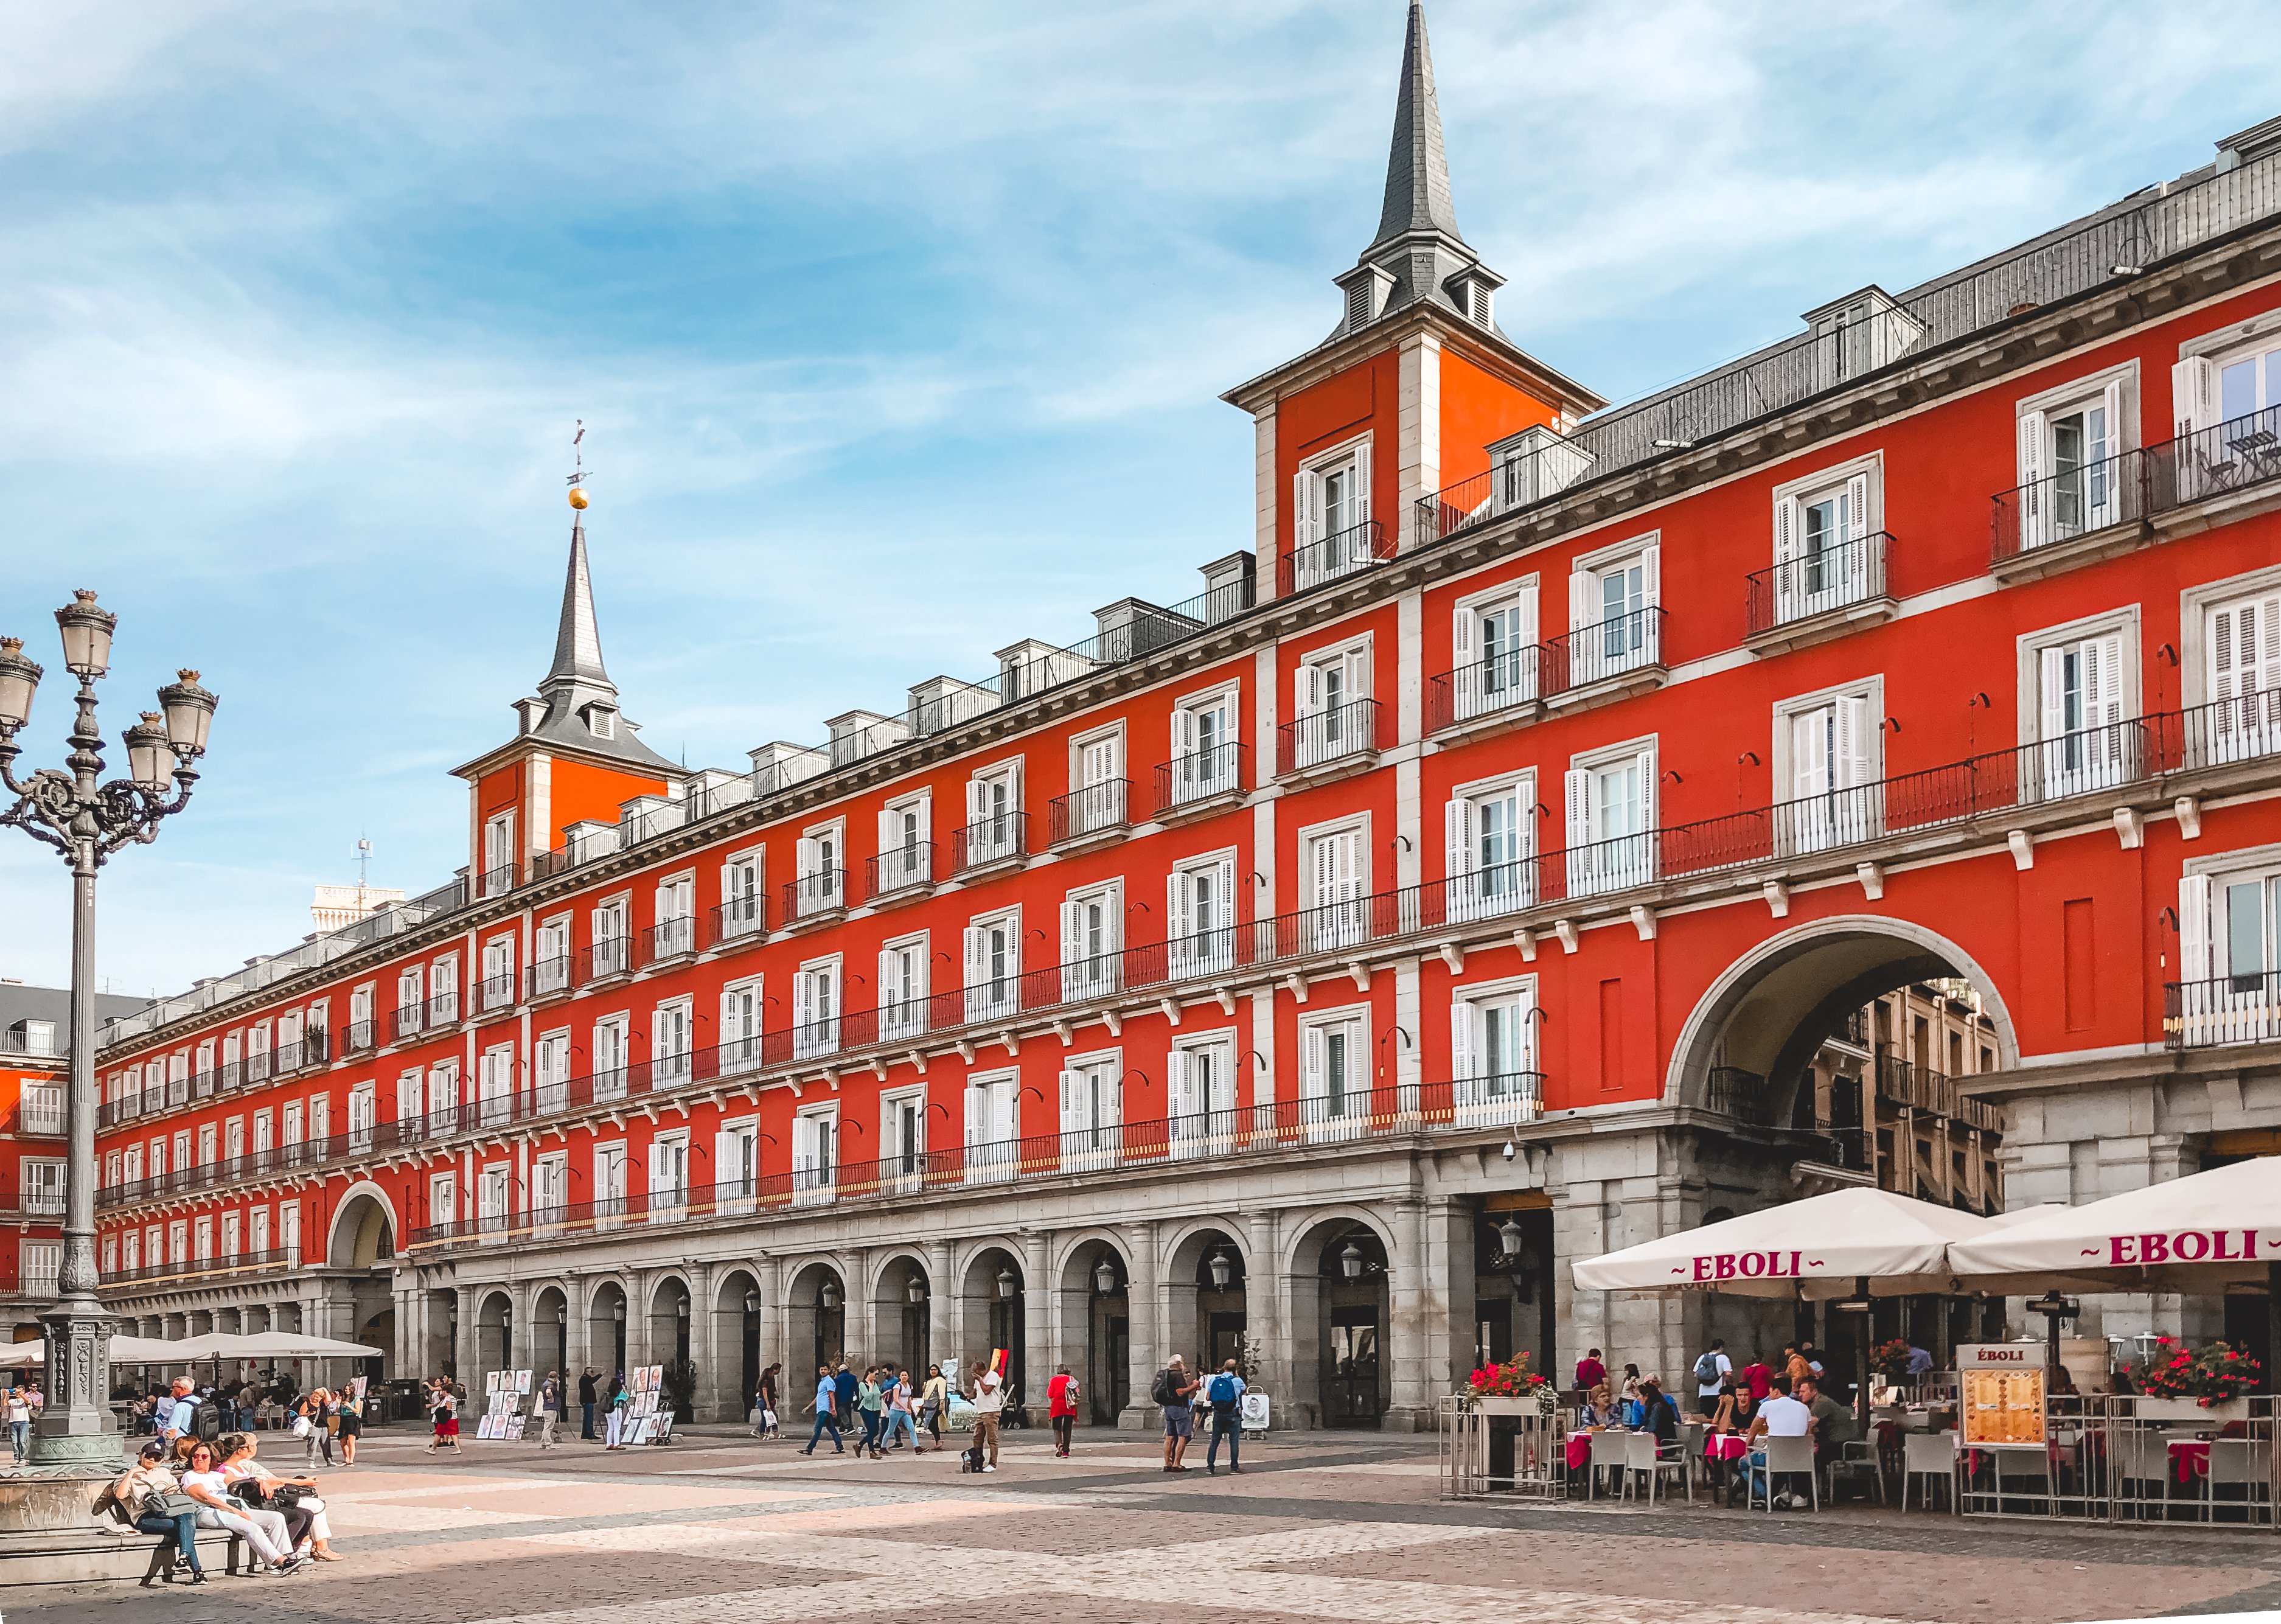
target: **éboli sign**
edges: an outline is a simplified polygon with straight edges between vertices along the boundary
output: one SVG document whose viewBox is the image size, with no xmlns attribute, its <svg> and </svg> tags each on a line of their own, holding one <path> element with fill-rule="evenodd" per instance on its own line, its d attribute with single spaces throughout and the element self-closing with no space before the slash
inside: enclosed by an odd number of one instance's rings
<svg viewBox="0 0 2281 1624">
<path fill-rule="evenodd" d="M 2107 1267 L 2149 1266 L 2172 1263 L 2255 1262 L 2263 1254 L 2256 1229 L 2215 1229 L 2108 1236 L 2106 1249 Z M 2081 1255 L 2093 1258 L 2099 1255 L 2096 1249 L 2085 1248 Z M 2281 1241 L 2269 1243 L 2269 1249 L 2281 1250 Z"/>
<path fill-rule="evenodd" d="M 1744 1279 L 1795 1279 L 1800 1275 L 1802 1254 L 1801 1249 L 1754 1251 L 1695 1257 L 1692 1260 L 1692 1283 L 1703 1283 Z M 1810 1266 L 1821 1267 L 1818 1258 Z"/>
<path fill-rule="evenodd" d="M 1955 1349 L 1958 1370 L 1983 1369 L 2040 1370 L 2046 1362 L 2047 1350 L 2043 1345 L 2031 1342 L 2007 1342 L 1990 1344 L 1960 1344 Z"/>
</svg>

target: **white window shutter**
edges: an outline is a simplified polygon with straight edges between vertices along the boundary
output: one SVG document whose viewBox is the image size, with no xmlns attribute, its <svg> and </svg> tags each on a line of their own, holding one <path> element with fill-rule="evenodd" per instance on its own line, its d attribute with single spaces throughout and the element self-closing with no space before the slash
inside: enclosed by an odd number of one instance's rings
<svg viewBox="0 0 2281 1624">
<path fill-rule="evenodd" d="M 986 819 L 987 807 L 986 792 L 984 781 L 978 777 L 970 777 L 967 785 L 967 821 L 970 825 L 979 824 Z"/>
<path fill-rule="evenodd" d="M 1316 503 L 1319 499 L 1320 483 L 1311 472 L 1303 469 L 1294 476 L 1292 511 L 1293 520 L 1293 549 L 1296 551 L 1312 545 L 1315 540 Z"/>
<path fill-rule="evenodd" d="M 1303 1086 L 1303 1098 L 1320 1100 L 1326 1093 L 1324 1034 L 1323 1026 L 1311 1025 L 1304 1029 Z"/>
<path fill-rule="evenodd" d="M 983 1087 L 970 1084 L 964 1091 L 964 1143 L 970 1148 L 984 1143 L 986 1131 L 986 1096 Z"/>
<path fill-rule="evenodd" d="M 900 843 L 897 832 L 901 812 L 883 808 L 878 815 L 878 829 L 876 850 L 883 856 L 899 848 Z"/>
<path fill-rule="evenodd" d="M 1195 1114 L 1191 1098 L 1191 1057 L 1187 1050 L 1175 1047 L 1169 1050 L 1167 1056 L 1167 1088 L 1168 1115 L 1176 1121 Z"/>
<path fill-rule="evenodd" d="M 1350 505 L 1351 522 L 1359 526 L 1372 518 L 1371 504 L 1371 446 L 1366 442 L 1357 452 L 1352 467 L 1352 498 Z"/>
<path fill-rule="evenodd" d="M 1059 1108 L 1060 1131 L 1065 1137 L 1079 1133 L 1086 1126 L 1082 1111 L 1082 1097 L 1079 1074 L 1064 1069 L 1059 1074 Z"/>
<path fill-rule="evenodd" d="M 1565 775 L 1566 844 L 1572 848 L 1589 844 L 1590 838 L 1591 773 L 1582 769 L 1570 769 Z"/>
<path fill-rule="evenodd" d="M 1847 483 L 1847 492 L 1850 528 L 1849 539 L 1859 540 L 1869 534 L 1870 478 L 1867 471 L 1862 471 L 1850 476 Z"/>
<path fill-rule="evenodd" d="M 2048 431 L 2046 415 L 2038 409 L 2022 413 L 2017 421 L 2018 481 L 2021 488 L 2016 501 L 2022 547 L 2038 545 L 2042 539 L 2041 524 L 2044 493 L 2040 483 L 2046 476 L 2045 458 Z"/>
<path fill-rule="evenodd" d="M 1519 597 L 1519 641 L 1524 645 L 1533 645 L 1540 639 L 1539 592 L 1535 581 L 1532 580 L 1522 590 Z"/>
<path fill-rule="evenodd" d="M 2190 357 L 2174 365 L 2171 375 L 2175 434 L 2182 437 L 2218 421 L 2215 366 L 2208 357 Z"/>
<path fill-rule="evenodd" d="M 2049 742 L 2061 739 L 2066 732 L 2063 684 L 2064 647 L 2052 646 L 2039 652 L 2041 740 Z"/>
<path fill-rule="evenodd" d="M 1829 787 L 1828 773 L 1829 764 L 1826 739 L 1828 712 L 1818 708 L 1792 717 L 1791 762 L 1793 771 L 1793 797 L 1802 801 L 1817 798 Z"/>
<path fill-rule="evenodd" d="M 1453 879 L 1471 873 L 1473 843 L 1469 827 L 1472 804 L 1463 797 L 1453 797 L 1445 806 L 1445 873 Z"/>
<path fill-rule="evenodd" d="M 1194 924 L 1189 916 L 1189 897 L 1188 877 L 1183 870 L 1174 870 L 1168 874 L 1166 894 L 1167 940 L 1176 942 L 1185 940 L 1193 934 Z"/>
<path fill-rule="evenodd" d="M 1344 657 L 1346 670 L 1346 693 L 1348 701 L 1350 705 L 1372 695 L 1370 649 L 1367 645 L 1348 651 Z"/>
<path fill-rule="evenodd" d="M 2178 914 L 2182 979 L 2190 982 L 2208 980 L 2211 976 L 2211 923 L 2213 881 L 2208 875 L 2189 875 L 2180 879 Z"/>
<path fill-rule="evenodd" d="M 1879 776 L 1875 749 L 1879 735 L 1875 719 L 1869 714 L 1867 699 L 1851 695 L 1838 700 L 1838 762 L 1843 774 L 1841 787 L 1855 788 L 1875 783 Z"/>
<path fill-rule="evenodd" d="M 2097 725 L 2113 726 L 2123 721 L 2123 639 L 2120 632 L 2092 640 L 2086 646 L 2086 655 L 2096 659 L 2096 669 L 2086 669 L 2087 714 Z"/>
<path fill-rule="evenodd" d="M 1569 629 L 1572 632 L 1580 630 L 1591 624 L 1590 590 L 1593 577 L 1583 569 L 1572 569 L 1568 577 L 1570 607 Z"/>
<path fill-rule="evenodd" d="M 963 931 L 963 986 L 970 990 L 980 986 L 986 978 L 985 957 L 985 932 L 980 925 L 970 925 Z"/>
<path fill-rule="evenodd" d="M 1317 672 L 1313 667 L 1302 664 L 1295 672 L 1295 720 L 1306 718 L 1315 713 L 1316 706 Z"/>
<path fill-rule="evenodd" d="M 1479 618 L 1477 612 L 1470 607 L 1460 607 L 1453 614 L 1452 666 L 1460 671 L 1474 663 L 1478 656 L 1474 653 L 1476 623 Z"/>
<path fill-rule="evenodd" d="M 1321 835 L 1314 839 L 1311 849 L 1313 889 L 1312 905 L 1318 908 L 1327 905 L 1334 900 L 1336 870 L 1334 837 Z"/>
<path fill-rule="evenodd" d="M 1082 924 L 1083 906 L 1076 900 L 1065 900 L 1060 906 L 1062 963 L 1066 965 L 1077 963 L 1086 956 Z"/>
<path fill-rule="evenodd" d="M 1451 1002 L 1451 1077 L 1454 1081 L 1472 1080 L 1475 1076 L 1473 1031 L 1475 1007 L 1461 998 Z"/>
<path fill-rule="evenodd" d="M 1642 752 L 1635 757 L 1640 808 L 1639 828 L 1643 834 L 1651 833 L 1658 828 L 1656 814 L 1658 784 L 1656 755 L 1651 752 Z"/>
<path fill-rule="evenodd" d="M 1774 561 L 1777 565 L 1789 562 L 1795 557 L 1798 530 L 1798 501 L 1795 496 L 1785 496 L 1776 499 L 1774 505 Z"/>
<path fill-rule="evenodd" d="M 2238 661 L 2246 674 L 2245 684 L 2263 693 L 2281 687 L 2281 594 L 2269 595 L 2253 605 L 2245 605 L 2242 623 L 2245 637 Z M 2256 613 L 2254 621 L 2247 611 L 2254 607 Z"/>
<path fill-rule="evenodd" d="M 1171 717 L 1171 758 L 1175 761 L 1194 755 L 1197 752 L 1195 712 L 1185 707 L 1174 708 Z"/>
<path fill-rule="evenodd" d="M 876 1003 L 882 1005 L 901 1001 L 904 995 L 897 973 L 897 955 L 890 950 L 883 949 L 878 955 L 875 986 L 877 995 Z"/>
<path fill-rule="evenodd" d="M 2102 405 L 2105 420 L 2103 435 L 2088 454 L 2094 460 L 2103 460 L 2120 454 L 2127 444 L 2123 421 L 2123 382 L 2119 376 L 2108 382 L 2102 392 Z"/>
<path fill-rule="evenodd" d="M 1218 904 L 1218 916 L 1216 922 L 1205 922 L 1208 927 L 1232 932 L 1236 923 L 1235 888 L 1235 864 L 1233 857 L 1223 857 L 1218 865 L 1217 887 Z"/>
<path fill-rule="evenodd" d="M 1024 806 L 1023 770 L 1024 758 L 1017 756 L 1008 765 L 1008 776 L 1009 810 L 1019 811 Z"/>
</svg>

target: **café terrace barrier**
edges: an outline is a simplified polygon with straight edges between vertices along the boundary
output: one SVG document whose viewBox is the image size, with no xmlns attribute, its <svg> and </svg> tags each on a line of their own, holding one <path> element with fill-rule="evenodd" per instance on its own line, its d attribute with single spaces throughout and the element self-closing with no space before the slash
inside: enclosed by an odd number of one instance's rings
<svg viewBox="0 0 2281 1624">
<path fill-rule="evenodd" d="M 1587 901 L 1612 899 L 1666 883 L 1782 862 L 2107 791 L 2176 773 L 2214 769 L 2281 753 L 2281 689 L 2117 723 L 1792 801 L 1555 851 L 1444 878 L 1038 969 L 677 1055 L 650 1057 L 588 1076 L 523 1087 L 367 1130 L 104 1187 L 97 1201 L 115 1204 L 588 1109 L 616 1099 L 774 1071 L 851 1063 L 870 1051 L 997 1032 L 1016 1022 L 1102 998 L 1200 991 L 1277 964 L 1365 955 L 1400 940 Z M 144 1094 L 146 1110 L 164 1096 Z"/>
<path fill-rule="evenodd" d="M 1427 1133 L 1463 1132 L 1527 1121 L 1542 1113 L 1543 1074 L 1529 1072 L 1258 1102 L 1185 1117 L 1107 1124 L 1075 1131 L 916 1151 L 878 1161 L 800 1166 L 784 1173 L 514 1212 L 479 1215 L 414 1228 L 408 1238 L 412 1247 L 585 1233 L 638 1225 L 780 1213 L 813 1205 L 911 1196 L 994 1186 L 1028 1178 L 1110 1171 L 1306 1147 L 1359 1143 Z"/>
</svg>

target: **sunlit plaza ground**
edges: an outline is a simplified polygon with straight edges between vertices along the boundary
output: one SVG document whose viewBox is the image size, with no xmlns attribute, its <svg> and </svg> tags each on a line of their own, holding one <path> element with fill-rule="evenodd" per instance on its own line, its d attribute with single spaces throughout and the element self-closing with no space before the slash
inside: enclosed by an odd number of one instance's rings
<svg viewBox="0 0 2281 1624">
<path fill-rule="evenodd" d="M 1044 1433 L 1009 1433 L 995 1475 L 962 1475 L 955 1454 L 801 1458 L 797 1442 L 763 1443 L 726 1427 L 697 1429 L 668 1446 L 612 1455 L 577 1441 L 546 1454 L 529 1443 L 466 1442 L 461 1459 L 426 1455 L 424 1433 L 387 1428 L 367 1435 L 356 1467 L 321 1473 L 340 1561 L 282 1578 L 218 1577 L 203 1589 L 122 1586 L 22 1589 L 4 1599 L 9 1620 L 244 1619 L 644 1624 L 1111 1620 L 1157 1624 L 1350 1619 L 1377 1624 L 1503 1624 L 1537 1620 L 1732 1624 L 1867 1618 L 2017 1624 L 2243 1611 L 2281 1605 L 2281 1538 L 2253 1533 L 2068 1528 L 1848 1506 L 1813 1515 L 1692 1507 L 1442 1502 L 1430 1439 L 1334 1433 L 1280 1434 L 1248 1451 L 1243 1476 L 1206 1475 L 1199 1439 L 1188 1473 L 1165 1476 L 1153 1440 L 1136 1433 L 1081 1432 L 1071 1459 L 1055 1459 Z"/>
</svg>

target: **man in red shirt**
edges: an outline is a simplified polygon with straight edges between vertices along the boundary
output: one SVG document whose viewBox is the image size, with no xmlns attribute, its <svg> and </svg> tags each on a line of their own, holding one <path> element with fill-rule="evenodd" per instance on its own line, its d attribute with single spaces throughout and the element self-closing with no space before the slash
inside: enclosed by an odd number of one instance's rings
<svg viewBox="0 0 2281 1624">
<path fill-rule="evenodd" d="M 1065 1458 L 1071 1453 L 1079 1384 L 1064 1364 L 1049 1382 L 1049 1410 L 1057 1457 Z"/>
<path fill-rule="evenodd" d="M 1754 1356 L 1752 1360 L 1741 1373 L 1753 1405 L 1762 1403 L 1772 1391 L 1773 1373 L 1761 1354 Z"/>
<path fill-rule="evenodd" d="M 1576 1386 L 1589 1395 L 1605 1381 L 1607 1373 L 1605 1366 L 1602 1361 L 1602 1351 L 1596 1347 L 1589 1349 L 1586 1357 L 1579 1361 L 1576 1369 Z"/>
</svg>

